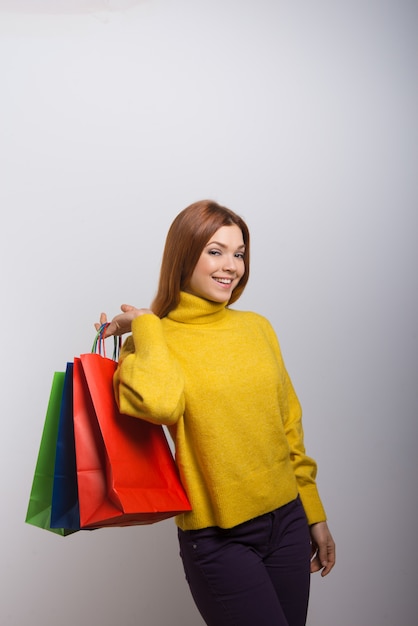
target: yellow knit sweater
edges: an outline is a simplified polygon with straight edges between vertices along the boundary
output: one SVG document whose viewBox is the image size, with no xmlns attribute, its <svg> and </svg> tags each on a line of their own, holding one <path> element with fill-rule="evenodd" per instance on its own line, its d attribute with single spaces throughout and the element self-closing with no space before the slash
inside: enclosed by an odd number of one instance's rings
<svg viewBox="0 0 418 626">
<path fill-rule="evenodd" d="M 183 292 L 179 306 L 162 319 L 149 313 L 134 319 L 131 336 L 124 343 L 114 381 L 116 398 L 121 412 L 158 424 L 167 425 L 175 443 L 177 464 L 193 510 L 178 516 L 175 523 L 184 530 L 197 529 L 215 525 L 228 528 L 273 510 L 291 501 L 299 493 L 310 524 L 327 519 L 315 485 L 316 463 L 305 454 L 300 405 L 284 365 L 279 345 L 274 330 L 266 319 L 258 314 L 230 309 L 223 304 L 211 302 Z"/>
</svg>

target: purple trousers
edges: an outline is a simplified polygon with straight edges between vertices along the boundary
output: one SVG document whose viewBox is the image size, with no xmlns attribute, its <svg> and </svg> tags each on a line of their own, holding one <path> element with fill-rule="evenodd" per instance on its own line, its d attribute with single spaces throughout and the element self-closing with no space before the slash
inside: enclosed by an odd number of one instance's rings
<svg viewBox="0 0 418 626">
<path fill-rule="evenodd" d="M 189 531 L 178 530 L 181 556 L 187 580 L 197 607 L 208 626 L 305 626 L 309 596 L 310 574 L 310 534 L 305 514 L 299 498 L 283 507 L 229 529 L 214 527 Z"/>
</svg>

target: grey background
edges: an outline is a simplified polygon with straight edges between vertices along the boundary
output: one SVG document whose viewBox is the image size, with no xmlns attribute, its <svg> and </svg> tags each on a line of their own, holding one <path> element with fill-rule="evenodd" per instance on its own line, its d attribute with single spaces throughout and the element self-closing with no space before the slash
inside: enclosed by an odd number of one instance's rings
<svg viewBox="0 0 418 626">
<path fill-rule="evenodd" d="M 150 527 L 105 530 L 62 538 L 23 524 L 53 372 L 80 353 L 89 351 L 100 310 L 114 316 L 123 302 L 147 307 L 153 297 L 166 230 L 177 212 L 197 199 L 212 197 L 243 215 L 252 231 L 252 276 L 239 306 L 265 314 L 276 328 L 291 376 L 303 404 L 307 449 L 319 462 L 318 483 L 338 546 L 338 566 L 327 580 L 314 576 L 308 626 L 412 626 L 416 623 L 417 403 L 417 186 L 415 173 L 417 160 L 417 2 L 404 0 L 211 0 L 75 1 L 0 0 L 0 162 L 2 338 L 1 393 L 1 588 L 0 621 L 4 626 L 53 625 L 149 626 L 202 624 L 183 577 L 172 520 Z"/>
</svg>

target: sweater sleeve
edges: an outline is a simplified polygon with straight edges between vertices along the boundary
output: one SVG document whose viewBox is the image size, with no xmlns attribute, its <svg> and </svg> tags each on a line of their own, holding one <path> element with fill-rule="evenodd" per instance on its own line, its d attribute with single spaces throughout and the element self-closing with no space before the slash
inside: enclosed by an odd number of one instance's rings
<svg viewBox="0 0 418 626">
<path fill-rule="evenodd" d="M 306 454 L 304 443 L 304 436 L 302 422 L 302 412 L 301 407 L 288 374 L 284 369 L 284 423 L 286 436 L 290 447 L 290 457 L 296 478 L 299 492 L 309 523 L 310 524 L 326 520 L 326 515 L 318 492 L 316 483 L 317 467 L 316 462 Z"/>
<path fill-rule="evenodd" d="M 180 366 L 170 354 L 163 333 L 161 321 L 157 316 L 150 314 L 144 314 L 134 319 L 132 326 L 132 335 L 128 337 L 122 348 L 117 369 L 114 376 L 114 388 L 116 400 L 121 413 L 137 417 L 156 424 L 173 425 L 184 412 L 185 403 L 184 396 L 184 378 Z"/>
<path fill-rule="evenodd" d="M 317 466 L 315 461 L 305 453 L 304 436 L 302 421 L 302 409 L 290 378 L 285 366 L 277 336 L 271 326 L 272 338 L 276 351 L 281 373 L 281 382 L 279 394 L 279 399 L 285 432 L 290 451 L 290 458 L 296 479 L 299 493 L 309 524 L 315 523 L 326 520 L 326 514 L 321 501 L 316 484 Z"/>
</svg>

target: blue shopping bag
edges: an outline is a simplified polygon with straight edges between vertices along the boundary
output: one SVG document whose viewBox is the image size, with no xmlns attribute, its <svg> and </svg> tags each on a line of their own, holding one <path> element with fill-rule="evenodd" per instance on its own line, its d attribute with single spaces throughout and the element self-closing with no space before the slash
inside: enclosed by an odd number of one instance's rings
<svg viewBox="0 0 418 626">
<path fill-rule="evenodd" d="M 80 517 L 78 496 L 77 475 L 73 417 L 73 363 L 68 362 L 66 369 L 61 404 L 56 448 L 51 513 L 51 528 L 62 528 L 80 530 Z"/>
</svg>

